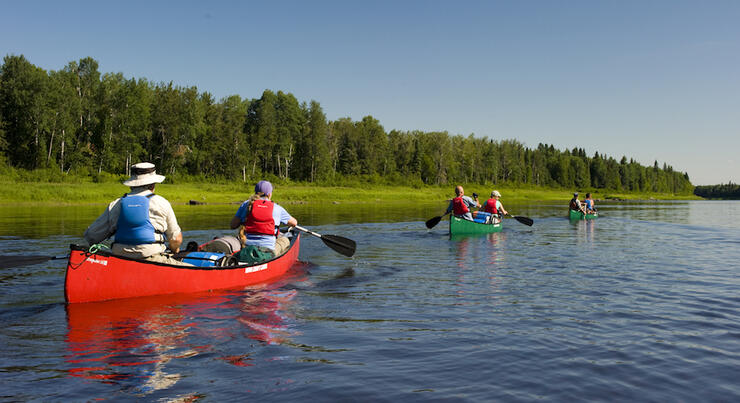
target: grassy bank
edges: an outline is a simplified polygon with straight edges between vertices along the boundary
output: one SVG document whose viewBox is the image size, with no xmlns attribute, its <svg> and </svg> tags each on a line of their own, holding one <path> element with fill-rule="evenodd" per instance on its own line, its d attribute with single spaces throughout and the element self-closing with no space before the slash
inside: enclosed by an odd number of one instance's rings
<svg viewBox="0 0 740 403">
<path fill-rule="evenodd" d="M 407 202 L 444 200 L 450 198 L 453 193 L 453 186 L 426 186 L 418 188 L 403 186 L 364 185 L 355 187 L 339 187 L 317 186 L 302 184 L 275 184 L 274 199 L 284 204 L 345 203 Z M 105 204 L 124 194 L 129 189 L 119 183 L 70 183 L 0 182 L 0 205 L 58 205 Z M 198 183 L 172 184 L 164 183 L 157 185 L 156 192 L 165 197 L 173 204 L 184 204 L 193 201 L 210 204 L 223 204 L 240 202 L 248 197 L 253 185 Z M 503 195 L 502 200 L 511 203 L 534 201 L 568 201 L 571 196 L 571 190 L 528 187 L 503 186 L 497 188 Z M 667 200 L 690 200 L 699 198 L 692 195 L 685 195 L 592 191 L 594 199 L 646 200 L 650 199 Z M 487 199 L 491 190 L 490 186 L 478 185 L 465 185 L 467 195 L 478 192 L 482 201 Z M 583 195 L 588 190 L 581 190 Z"/>
</svg>

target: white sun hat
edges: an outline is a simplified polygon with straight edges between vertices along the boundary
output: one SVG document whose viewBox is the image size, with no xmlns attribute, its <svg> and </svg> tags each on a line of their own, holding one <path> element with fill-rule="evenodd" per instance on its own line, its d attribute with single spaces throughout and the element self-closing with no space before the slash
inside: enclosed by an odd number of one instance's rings
<svg viewBox="0 0 740 403">
<path fill-rule="evenodd" d="M 123 185 L 133 187 L 143 186 L 156 183 L 164 182 L 165 176 L 156 174 L 154 164 L 145 162 L 135 164 L 131 168 L 131 177 L 127 180 L 123 182 Z"/>
<path fill-rule="evenodd" d="M 493 192 L 492 190 L 491 196 L 494 197 L 501 197 L 501 195 L 499 191 L 495 190 Z"/>
</svg>

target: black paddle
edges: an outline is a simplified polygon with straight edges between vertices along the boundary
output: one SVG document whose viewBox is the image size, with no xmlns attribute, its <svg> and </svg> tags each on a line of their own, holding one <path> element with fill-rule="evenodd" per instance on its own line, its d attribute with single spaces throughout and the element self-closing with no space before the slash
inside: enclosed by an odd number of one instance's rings
<svg viewBox="0 0 740 403">
<path fill-rule="evenodd" d="M 322 235 L 296 225 L 294 228 L 302 232 L 318 237 L 323 241 L 325 245 L 339 253 L 348 257 L 352 257 L 354 255 L 356 248 L 356 242 L 347 238 L 335 235 Z"/>
<path fill-rule="evenodd" d="M 437 216 L 427 220 L 425 224 L 428 229 L 431 229 L 439 223 L 442 219 L 445 216 L 450 213 L 446 213 L 441 216 Z"/>
<path fill-rule="evenodd" d="M 23 266 L 32 265 L 48 261 L 49 260 L 55 260 L 66 259 L 70 256 L 42 256 L 34 255 L 30 256 L 12 255 L 0 255 L 0 268 L 9 268 Z"/>
<path fill-rule="evenodd" d="M 523 216 L 513 216 L 509 214 L 509 216 L 510 216 L 515 219 L 519 222 L 523 224 L 528 226 L 532 226 L 533 225 L 533 221 L 531 218 Z"/>
</svg>

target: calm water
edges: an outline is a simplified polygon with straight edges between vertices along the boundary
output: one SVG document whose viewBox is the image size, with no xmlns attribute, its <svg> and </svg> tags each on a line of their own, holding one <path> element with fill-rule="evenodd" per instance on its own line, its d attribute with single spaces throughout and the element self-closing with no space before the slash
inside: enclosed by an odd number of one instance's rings
<svg viewBox="0 0 740 403">
<path fill-rule="evenodd" d="M 352 259 L 336 254 L 316 239 L 305 236 L 299 264 L 281 281 L 266 288 L 65 305 L 63 297 L 64 261 L 54 261 L 29 267 L 0 269 L 0 347 L 0 400 L 89 401 L 97 399 L 163 401 L 302 401 L 599 401 L 740 401 L 740 202 L 698 202 L 601 204 L 602 219 L 570 223 L 561 205 L 506 205 L 510 212 L 534 218 L 533 228 L 508 219 L 501 234 L 450 239 L 445 220 L 429 232 L 423 222 L 444 210 L 440 203 L 389 208 L 337 205 L 328 214 L 300 206 L 288 206 L 301 223 L 319 233 L 343 235 L 358 241 L 358 252 Z M 4 254 L 64 255 L 103 206 L 31 210 L 0 208 L 0 245 Z M 187 240 L 203 240 L 220 235 L 237 206 L 175 206 Z"/>
</svg>

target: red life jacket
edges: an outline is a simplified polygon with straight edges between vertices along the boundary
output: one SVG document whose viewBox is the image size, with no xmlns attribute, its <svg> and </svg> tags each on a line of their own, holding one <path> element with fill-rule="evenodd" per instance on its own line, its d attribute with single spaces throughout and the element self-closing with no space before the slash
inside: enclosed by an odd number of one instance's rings
<svg viewBox="0 0 740 403">
<path fill-rule="evenodd" d="M 498 212 L 496 206 L 496 199 L 488 199 L 485 204 L 484 207 L 484 211 L 493 214 L 498 214 Z"/>
<path fill-rule="evenodd" d="M 453 211 L 454 215 L 459 216 L 463 215 L 469 212 L 470 211 L 465 203 L 462 198 L 462 196 L 451 199 L 453 200 L 452 201 L 453 205 Z"/>
<path fill-rule="evenodd" d="M 279 229 L 273 218 L 273 212 L 274 204 L 272 201 L 264 199 L 259 199 L 253 201 L 251 210 L 249 212 L 244 223 L 245 232 L 249 234 L 257 234 L 277 236 Z"/>
</svg>

